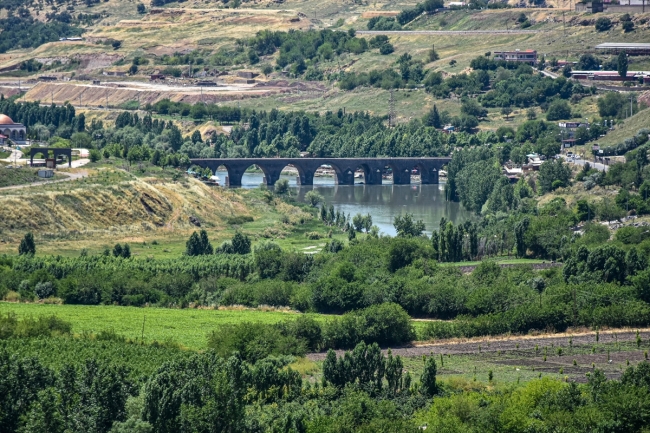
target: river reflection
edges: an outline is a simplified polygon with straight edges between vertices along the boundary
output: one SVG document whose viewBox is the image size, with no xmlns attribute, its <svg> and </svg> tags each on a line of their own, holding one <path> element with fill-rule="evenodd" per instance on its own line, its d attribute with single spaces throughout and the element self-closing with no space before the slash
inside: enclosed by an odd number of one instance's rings
<svg viewBox="0 0 650 433">
<path fill-rule="evenodd" d="M 416 220 L 420 219 L 425 222 L 427 235 L 434 229 L 438 229 L 439 221 L 443 217 L 455 223 L 460 223 L 473 218 L 472 213 L 466 210 L 458 203 L 445 201 L 444 185 L 422 185 L 418 184 L 408 185 L 392 185 L 389 180 L 382 185 L 367 185 L 359 184 L 352 186 L 338 186 L 333 177 L 314 177 L 314 186 L 298 186 L 295 176 L 283 176 L 291 185 L 291 193 L 297 195 L 298 200 L 303 200 L 306 193 L 313 189 L 322 195 L 326 204 L 333 205 L 336 209 L 352 216 L 358 213 L 372 215 L 373 224 L 378 226 L 381 232 L 392 236 L 396 234 L 393 224 L 394 217 L 408 212 L 413 214 Z M 262 183 L 263 173 L 246 173 L 242 180 L 242 187 L 247 188 L 257 187 Z M 216 173 L 222 184 L 228 174 L 224 170 Z"/>
</svg>

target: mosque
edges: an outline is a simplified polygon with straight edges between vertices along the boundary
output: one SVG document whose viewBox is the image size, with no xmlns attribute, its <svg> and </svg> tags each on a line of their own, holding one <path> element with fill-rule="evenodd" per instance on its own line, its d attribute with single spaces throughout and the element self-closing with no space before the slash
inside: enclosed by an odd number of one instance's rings
<svg viewBox="0 0 650 433">
<path fill-rule="evenodd" d="M 7 140 L 10 140 L 16 144 L 25 144 L 27 136 L 26 133 L 26 127 L 22 124 L 14 122 L 10 117 L 0 113 L 0 144 L 7 144 Z"/>
</svg>

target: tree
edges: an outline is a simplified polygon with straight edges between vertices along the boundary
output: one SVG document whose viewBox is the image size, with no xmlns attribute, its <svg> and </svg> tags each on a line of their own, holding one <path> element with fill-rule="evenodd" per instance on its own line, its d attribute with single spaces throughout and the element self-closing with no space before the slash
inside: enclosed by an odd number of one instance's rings
<svg viewBox="0 0 650 433">
<path fill-rule="evenodd" d="M 530 284 L 532 289 L 538 292 L 540 299 L 540 309 L 542 306 L 542 294 L 544 290 L 546 287 L 546 281 L 541 277 L 536 277 L 531 280 Z"/>
<path fill-rule="evenodd" d="M 605 17 L 602 17 L 597 19 L 595 23 L 595 27 L 596 31 L 601 32 L 606 31 L 610 29 L 612 24 L 610 19 Z"/>
<path fill-rule="evenodd" d="M 588 71 L 599 70 L 601 61 L 596 57 L 590 54 L 581 55 L 575 69 L 582 71 Z"/>
<path fill-rule="evenodd" d="M 364 224 L 364 216 L 359 213 L 357 213 L 353 218 L 352 222 L 353 228 L 354 226 L 355 231 L 360 232 L 363 230 Z"/>
<path fill-rule="evenodd" d="M 428 60 L 429 62 L 433 62 L 439 60 L 439 54 L 435 51 L 435 47 L 433 44 L 430 50 L 429 50 L 427 54 Z"/>
<path fill-rule="evenodd" d="M 350 224 L 347 231 L 348 236 L 348 240 L 351 241 L 356 238 L 356 231 L 353 224 Z"/>
<path fill-rule="evenodd" d="M 421 389 L 424 395 L 431 397 L 436 394 L 437 390 L 436 376 L 437 374 L 437 366 L 434 357 L 430 357 L 426 358 L 425 363 L 424 369 L 420 379 L 421 385 Z"/>
<path fill-rule="evenodd" d="M 114 50 L 120 49 L 122 42 L 118 40 L 113 40 L 111 44 Z"/>
<path fill-rule="evenodd" d="M 524 218 L 515 224 L 515 239 L 517 254 L 518 257 L 525 257 L 527 248 L 526 247 L 525 239 L 526 233 L 530 224 L 530 220 L 528 217 L 524 217 Z"/>
<path fill-rule="evenodd" d="M 266 63 L 267 64 L 263 64 L 261 68 L 261 72 L 266 76 L 267 76 L 273 72 L 273 68 L 270 64 Z"/>
<path fill-rule="evenodd" d="M 364 227 L 366 233 L 368 234 L 370 231 L 373 225 L 372 216 L 369 214 L 367 214 L 363 219 L 363 229 Z"/>
<path fill-rule="evenodd" d="M 472 99 L 468 99 L 462 103 L 461 108 L 461 113 L 473 116 L 480 118 L 487 116 L 488 110 L 480 105 L 477 101 Z"/>
<path fill-rule="evenodd" d="M 513 110 L 512 109 L 510 106 L 505 106 L 501 108 L 501 114 L 503 115 L 508 119 Z"/>
<path fill-rule="evenodd" d="M 34 255 L 36 251 L 33 233 L 29 232 L 25 234 L 25 235 L 21 241 L 18 249 L 19 255 Z"/>
<path fill-rule="evenodd" d="M 439 113 L 435 104 L 434 105 L 433 107 L 425 117 L 424 122 L 427 126 L 431 126 L 437 128 L 441 128 L 442 125 Z"/>
<path fill-rule="evenodd" d="M 313 207 L 316 207 L 319 203 L 323 201 L 323 196 L 318 193 L 317 191 L 311 190 L 305 194 L 305 198 L 308 203 Z"/>
<path fill-rule="evenodd" d="M 564 187 L 568 186 L 571 178 L 571 170 L 567 163 L 565 165 L 561 159 L 556 160 L 552 159 L 544 162 L 540 167 L 538 179 L 542 192 L 549 192 L 561 186 Z"/>
<path fill-rule="evenodd" d="M 425 225 L 422 220 L 414 221 L 413 218 L 413 214 L 407 213 L 404 215 L 395 216 L 393 224 L 397 232 L 397 237 L 416 237 L 421 236 L 425 229 Z"/>
<path fill-rule="evenodd" d="M 137 6 L 137 12 L 140 14 L 144 14 L 146 13 L 146 9 L 144 4 L 140 3 Z"/>
<path fill-rule="evenodd" d="M 274 188 L 275 193 L 279 195 L 283 195 L 287 193 L 289 189 L 289 183 L 287 179 L 280 179 L 275 183 Z"/>
<path fill-rule="evenodd" d="M 388 43 L 384 43 L 384 44 L 380 46 L 379 50 L 380 54 L 385 55 L 391 54 L 394 50 L 394 48 L 392 44 Z"/>
<path fill-rule="evenodd" d="M 533 108 L 529 108 L 526 113 L 526 116 L 528 120 L 535 120 L 537 116 L 535 111 Z"/>
<path fill-rule="evenodd" d="M 549 107 L 547 111 L 546 116 L 548 121 L 562 120 L 567 119 L 571 119 L 571 110 L 567 102 L 559 99 L 552 102 Z"/>
<path fill-rule="evenodd" d="M 235 234 L 232 240 L 232 246 L 234 254 L 240 254 L 242 255 L 249 254 L 251 250 L 251 242 L 248 236 L 243 234 L 239 231 L 235 233 Z"/>
<path fill-rule="evenodd" d="M 627 77 L 628 67 L 628 63 L 627 56 L 625 51 L 621 51 L 618 56 L 617 63 L 617 69 L 619 76 L 624 78 Z"/>
<path fill-rule="evenodd" d="M 630 32 L 634 30 L 634 25 L 633 21 L 629 20 L 622 22 L 622 27 L 625 33 L 626 33 Z"/>
<path fill-rule="evenodd" d="M 95 149 L 91 149 L 89 154 L 89 158 L 91 163 L 94 163 L 100 160 L 102 156 L 99 150 Z"/>
</svg>

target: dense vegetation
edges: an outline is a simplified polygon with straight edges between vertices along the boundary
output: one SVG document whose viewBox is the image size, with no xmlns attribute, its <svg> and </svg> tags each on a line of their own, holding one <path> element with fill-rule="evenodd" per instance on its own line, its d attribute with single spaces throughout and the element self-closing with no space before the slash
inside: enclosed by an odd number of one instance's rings
<svg viewBox="0 0 650 433">
<path fill-rule="evenodd" d="M 422 374 L 414 375 L 407 371 L 401 358 L 390 353 L 384 356 L 377 345 L 358 344 L 354 349 L 339 356 L 330 350 L 322 366 L 322 380 L 316 383 L 304 378 L 293 368 L 294 357 L 285 355 L 261 357 L 253 361 L 245 361 L 238 354 L 223 356 L 211 351 L 197 354 L 163 346 L 147 346 L 123 340 L 111 333 L 94 336 L 47 336 L 66 325 L 50 318 L 50 326 L 37 325 L 32 319 L 25 319 L 22 328 L 39 328 L 41 333 L 0 336 L 0 426 L 3 432 L 41 431 L 52 433 L 75 432 L 235 432 L 288 431 L 298 433 L 321 432 L 418 432 L 422 425 L 441 431 L 500 432 L 516 426 L 520 429 L 547 429 L 560 427 L 566 432 L 606 431 L 614 424 L 620 431 L 633 432 L 642 431 L 649 421 L 650 367 L 645 361 L 627 368 L 619 381 L 608 380 L 598 368 L 587 374 L 588 382 L 583 385 L 547 379 L 535 380 L 521 386 L 495 384 L 491 373 L 488 378 L 490 383 L 437 380 L 438 366 L 433 357 L 424 357 Z M 4 326 L 12 318 L 3 316 L 0 320 Z"/>
<path fill-rule="evenodd" d="M 11 14 L 6 18 L 0 20 L 0 28 L 2 28 L 2 32 L 0 32 L 0 53 L 19 48 L 34 48 L 48 42 L 58 41 L 62 37 L 80 36 L 82 32 L 80 28 L 70 25 L 68 20 L 59 16 L 50 17 L 50 21 L 45 23 L 41 21 L 33 19 L 28 10 L 24 8 L 20 8 L 17 15 Z"/>
</svg>

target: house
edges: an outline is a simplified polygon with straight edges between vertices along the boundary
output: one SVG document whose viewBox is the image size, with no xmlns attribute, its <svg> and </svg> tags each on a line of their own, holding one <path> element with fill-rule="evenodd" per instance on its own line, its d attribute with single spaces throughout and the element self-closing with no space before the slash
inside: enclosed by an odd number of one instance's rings
<svg viewBox="0 0 650 433">
<path fill-rule="evenodd" d="M 526 63 L 532 66 L 537 63 L 537 54 L 536 50 L 522 50 L 524 51 L 518 50 L 512 51 L 494 51 L 494 59 L 498 60 L 502 60 L 512 62 L 519 62 Z"/>
</svg>

